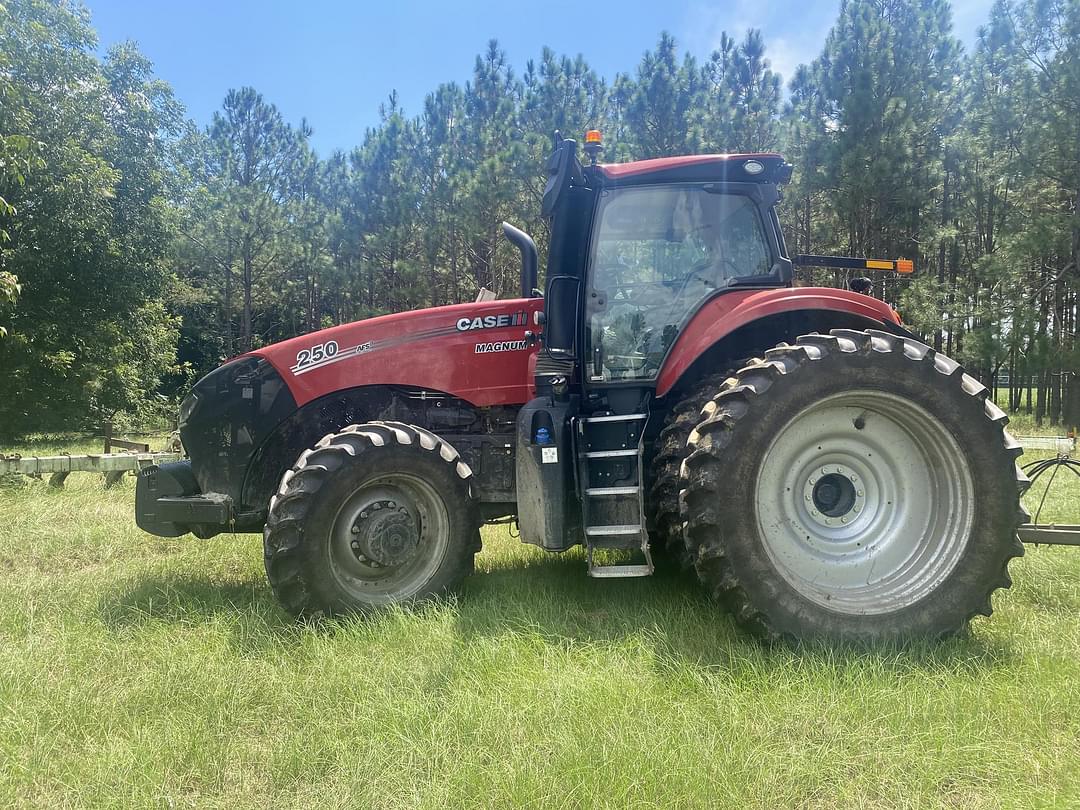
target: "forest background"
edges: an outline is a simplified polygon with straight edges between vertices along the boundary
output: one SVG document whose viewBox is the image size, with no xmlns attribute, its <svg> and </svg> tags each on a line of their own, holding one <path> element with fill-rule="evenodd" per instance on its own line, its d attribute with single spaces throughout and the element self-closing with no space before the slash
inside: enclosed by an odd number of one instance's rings
<svg viewBox="0 0 1080 810">
<path fill-rule="evenodd" d="M 632 69 L 606 82 L 581 55 L 562 55 L 545 48 L 518 73 L 495 40 L 477 58 L 469 81 L 435 86 L 417 112 L 403 110 L 390 86 L 378 120 L 355 148 L 320 157 L 311 149 L 309 124 L 289 121 L 253 87 L 230 89 L 208 127 L 198 127 L 134 43 L 119 44 L 100 57 L 87 8 L 58 0 L 0 0 L 0 442 L 39 432 L 157 423 L 169 419 L 188 384 L 229 356 L 321 327 L 386 313 L 472 300 L 481 286 L 509 298 L 518 285 L 519 256 L 499 232 L 504 219 L 532 233 L 544 259 L 548 227 L 539 214 L 544 162 L 554 129 L 578 138 L 589 127 L 604 131 L 606 162 L 691 153 L 780 150 L 796 168 L 780 209 L 790 251 L 915 259 L 913 277 L 879 277 L 874 293 L 896 306 L 909 327 L 1003 393 L 1011 409 L 1064 428 L 1080 425 L 1080 0 L 998 0 L 968 53 L 952 32 L 951 9 L 945 0 L 845 0 L 817 58 L 783 78 L 770 67 L 767 43 L 757 29 L 725 36 L 705 61 L 686 55 L 666 32 Z M 800 270 L 801 281 L 843 286 L 848 274 Z"/>
</svg>

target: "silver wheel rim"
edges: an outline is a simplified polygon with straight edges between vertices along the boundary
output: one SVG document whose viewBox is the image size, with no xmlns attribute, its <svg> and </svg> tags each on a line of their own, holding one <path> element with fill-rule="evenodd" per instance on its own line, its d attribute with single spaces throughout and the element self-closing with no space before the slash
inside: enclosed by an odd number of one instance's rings
<svg viewBox="0 0 1080 810">
<path fill-rule="evenodd" d="M 973 526 L 974 486 L 971 472 L 957 441 L 939 420 L 912 402 L 884 392 L 861 390 L 830 396 L 798 413 L 774 438 L 762 461 L 755 491 L 757 526 L 768 556 L 783 578 L 805 598 L 837 612 L 862 615 L 891 613 L 925 599 L 953 571 L 967 547 Z"/>
<path fill-rule="evenodd" d="M 338 511 L 333 524 L 328 550 L 330 569 L 339 585 L 364 602 L 372 604 L 387 604 L 405 599 L 419 591 L 435 574 L 441 565 L 449 544 L 449 516 L 443 500 L 432 486 L 422 479 L 406 474 L 391 474 L 367 481 L 349 497 Z M 414 549 L 400 552 L 403 558 L 395 564 L 382 564 L 361 541 L 379 537 L 379 526 L 370 527 L 366 524 L 376 515 L 383 516 L 389 511 L 401 519 L 392 530 L 399 535 L 413 534 Z"/>
</svg>

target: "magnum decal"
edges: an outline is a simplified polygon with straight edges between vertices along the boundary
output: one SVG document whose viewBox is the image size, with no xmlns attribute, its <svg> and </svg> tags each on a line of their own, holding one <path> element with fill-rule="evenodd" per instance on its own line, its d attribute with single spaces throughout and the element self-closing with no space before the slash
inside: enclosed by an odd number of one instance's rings
<svg viewBox="0 0 1080 810">
<path fill-rule="evenodd" d="M 511 314 L 491 315 L 473 318 L 465 317 L 459 319 L 456 323 L 456 331 L 468 331 L 482 329 L 501 328 L 525 325 L 527 318 L 527 314 L 524 310 Z"/>
<path fill-rule="evenodd" d="M 526 349 L 528 344 L 526 340 L 520 340 L 500 342 L 477 343 L 475 346 L 475 354 L 488 353 L 518 351 Z"/>
</svg>

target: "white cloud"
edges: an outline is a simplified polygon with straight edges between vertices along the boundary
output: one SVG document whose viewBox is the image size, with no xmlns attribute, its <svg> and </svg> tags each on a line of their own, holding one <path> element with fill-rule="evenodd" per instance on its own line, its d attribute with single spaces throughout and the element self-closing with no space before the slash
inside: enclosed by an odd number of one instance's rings
<svg viewBox="0 0 1080 810">
<path fill-rule="evenodd" d="M 748 28 L 760 28 L 765 39 L 766 53 L 774 71 L 780 73 L 786 86 L 799 64 L 808 63 L 819 55 L 828 33 L 839 13 L 839 0 L 801 0 L 797 2 L 765 2 L 761 0 L 694 0 L 686 6 L 679 25 L 672 30 L 682 46 L 701 59 L 706 59 L 718 46 L 723 32 L 740 42 Z M 953 18 L 953 32 L 970 50 L 975 40 L 976 29 L 988 20 L 994 0 L 952 0 Z"/>
<path fill-rule="evenodd" d="M 785 37 L 775 37 L 766 41 L 768 57 L 773 71 L 780 74 L 785 85 L 789 82 L 799 64 L 807 63 L 817 56 L 817 49 L 812 49 L 793 47 Z"/>
<path fill-rule="evenodd" d="M 969 50 L 974 42 L 977 29 L 988 21 L 994 0 L 952 0 L 953 20 L 953 34 L 963 41 Z"/>
<path fill-rule="evenodd" d="M 764 3 L 759 0 L 736 0 L 725 2 L 699 0 L 689 6 L 676 33 L 684 47 L 700 58 L 706 58 L 719 46 L 721 35 L 725 31 L 738 42 L 743 38 L 747 29 L 756 28 L 762 31 L 766 47 L 766 54 L 774 71 L 780 73 L 785 83 L 790 80 L 799 64 L 808 63 L 818 56 L 838 11 L 839 0 L 807 0 L 794 11 L 790 3 Z"/>
</svg>

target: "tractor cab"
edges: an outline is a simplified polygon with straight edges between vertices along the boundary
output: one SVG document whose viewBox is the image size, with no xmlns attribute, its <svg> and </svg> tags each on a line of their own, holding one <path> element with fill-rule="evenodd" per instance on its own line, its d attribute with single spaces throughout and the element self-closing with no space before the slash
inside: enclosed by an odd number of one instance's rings
<svg viewBox="0 0 1080 810">
<path fill-rule="evenodd" d="M 548 259 L 542 347 L 535 382 L 539 397 L 524 407 L 519 417 L 519 442 L 535 451 L 518 454 L 518 476 L 532 482 L 538 497 L 519 504 L 523 540 L 553 549 L 576 543 L 583 532 L 594 577 L 652 573 L 644 516 L 643 448 L 660 429 L 647 419 L 659 376 L 680 335 L 706 303 L 729 292 L 790 286 L 792 273 L 775 211 L 781 184 L 790 179 L 791 167 L 777 154 L 700 155 L 605 165 L 597 163 L 601 135 L 595 130 L 586 134 L 587 166 L 578 161 L 576 142 L 558 137 L 550 160 L 542 210 L 552 223 L 552 241 Z M 594 566 L 593 546 L 641 549 L 643 562 L 635 565 Z"/>
<path fill-rule="evenodd" d="M 768 219 L 771 209 L 762 207 L 758 187 L 734 189 L 728 183 L 655 183 L 612 187 L 599 195 L 584 289 L 584 375 L 591 382 L 652 380 L 656 375 L 686 320 L 706 299 L 735 286 L 778 286 L 786 283 L 789 275 Z"/>
<path fill-rule="evenodd" d="M 548 263 L 544 350 L 549 356 L 578 361 L 583 383 L 644 382 L 654 380 L 682 328 L 705 301 L 729 289 L 788 286 L 793 275 L 774 208 L 780 198 L 779 186 L 791 178 L 791 167 L 777 154 L 706 155 L 649 160 L 626 164 L 597 165 L 601 134 L 593 129 L 585 138 L 591 164 L 583 167 L 577 158 L 575 141 L 558 137 L 549 165 L 543 212 L 551 220 L 553 237 Z"/>
</svg>

